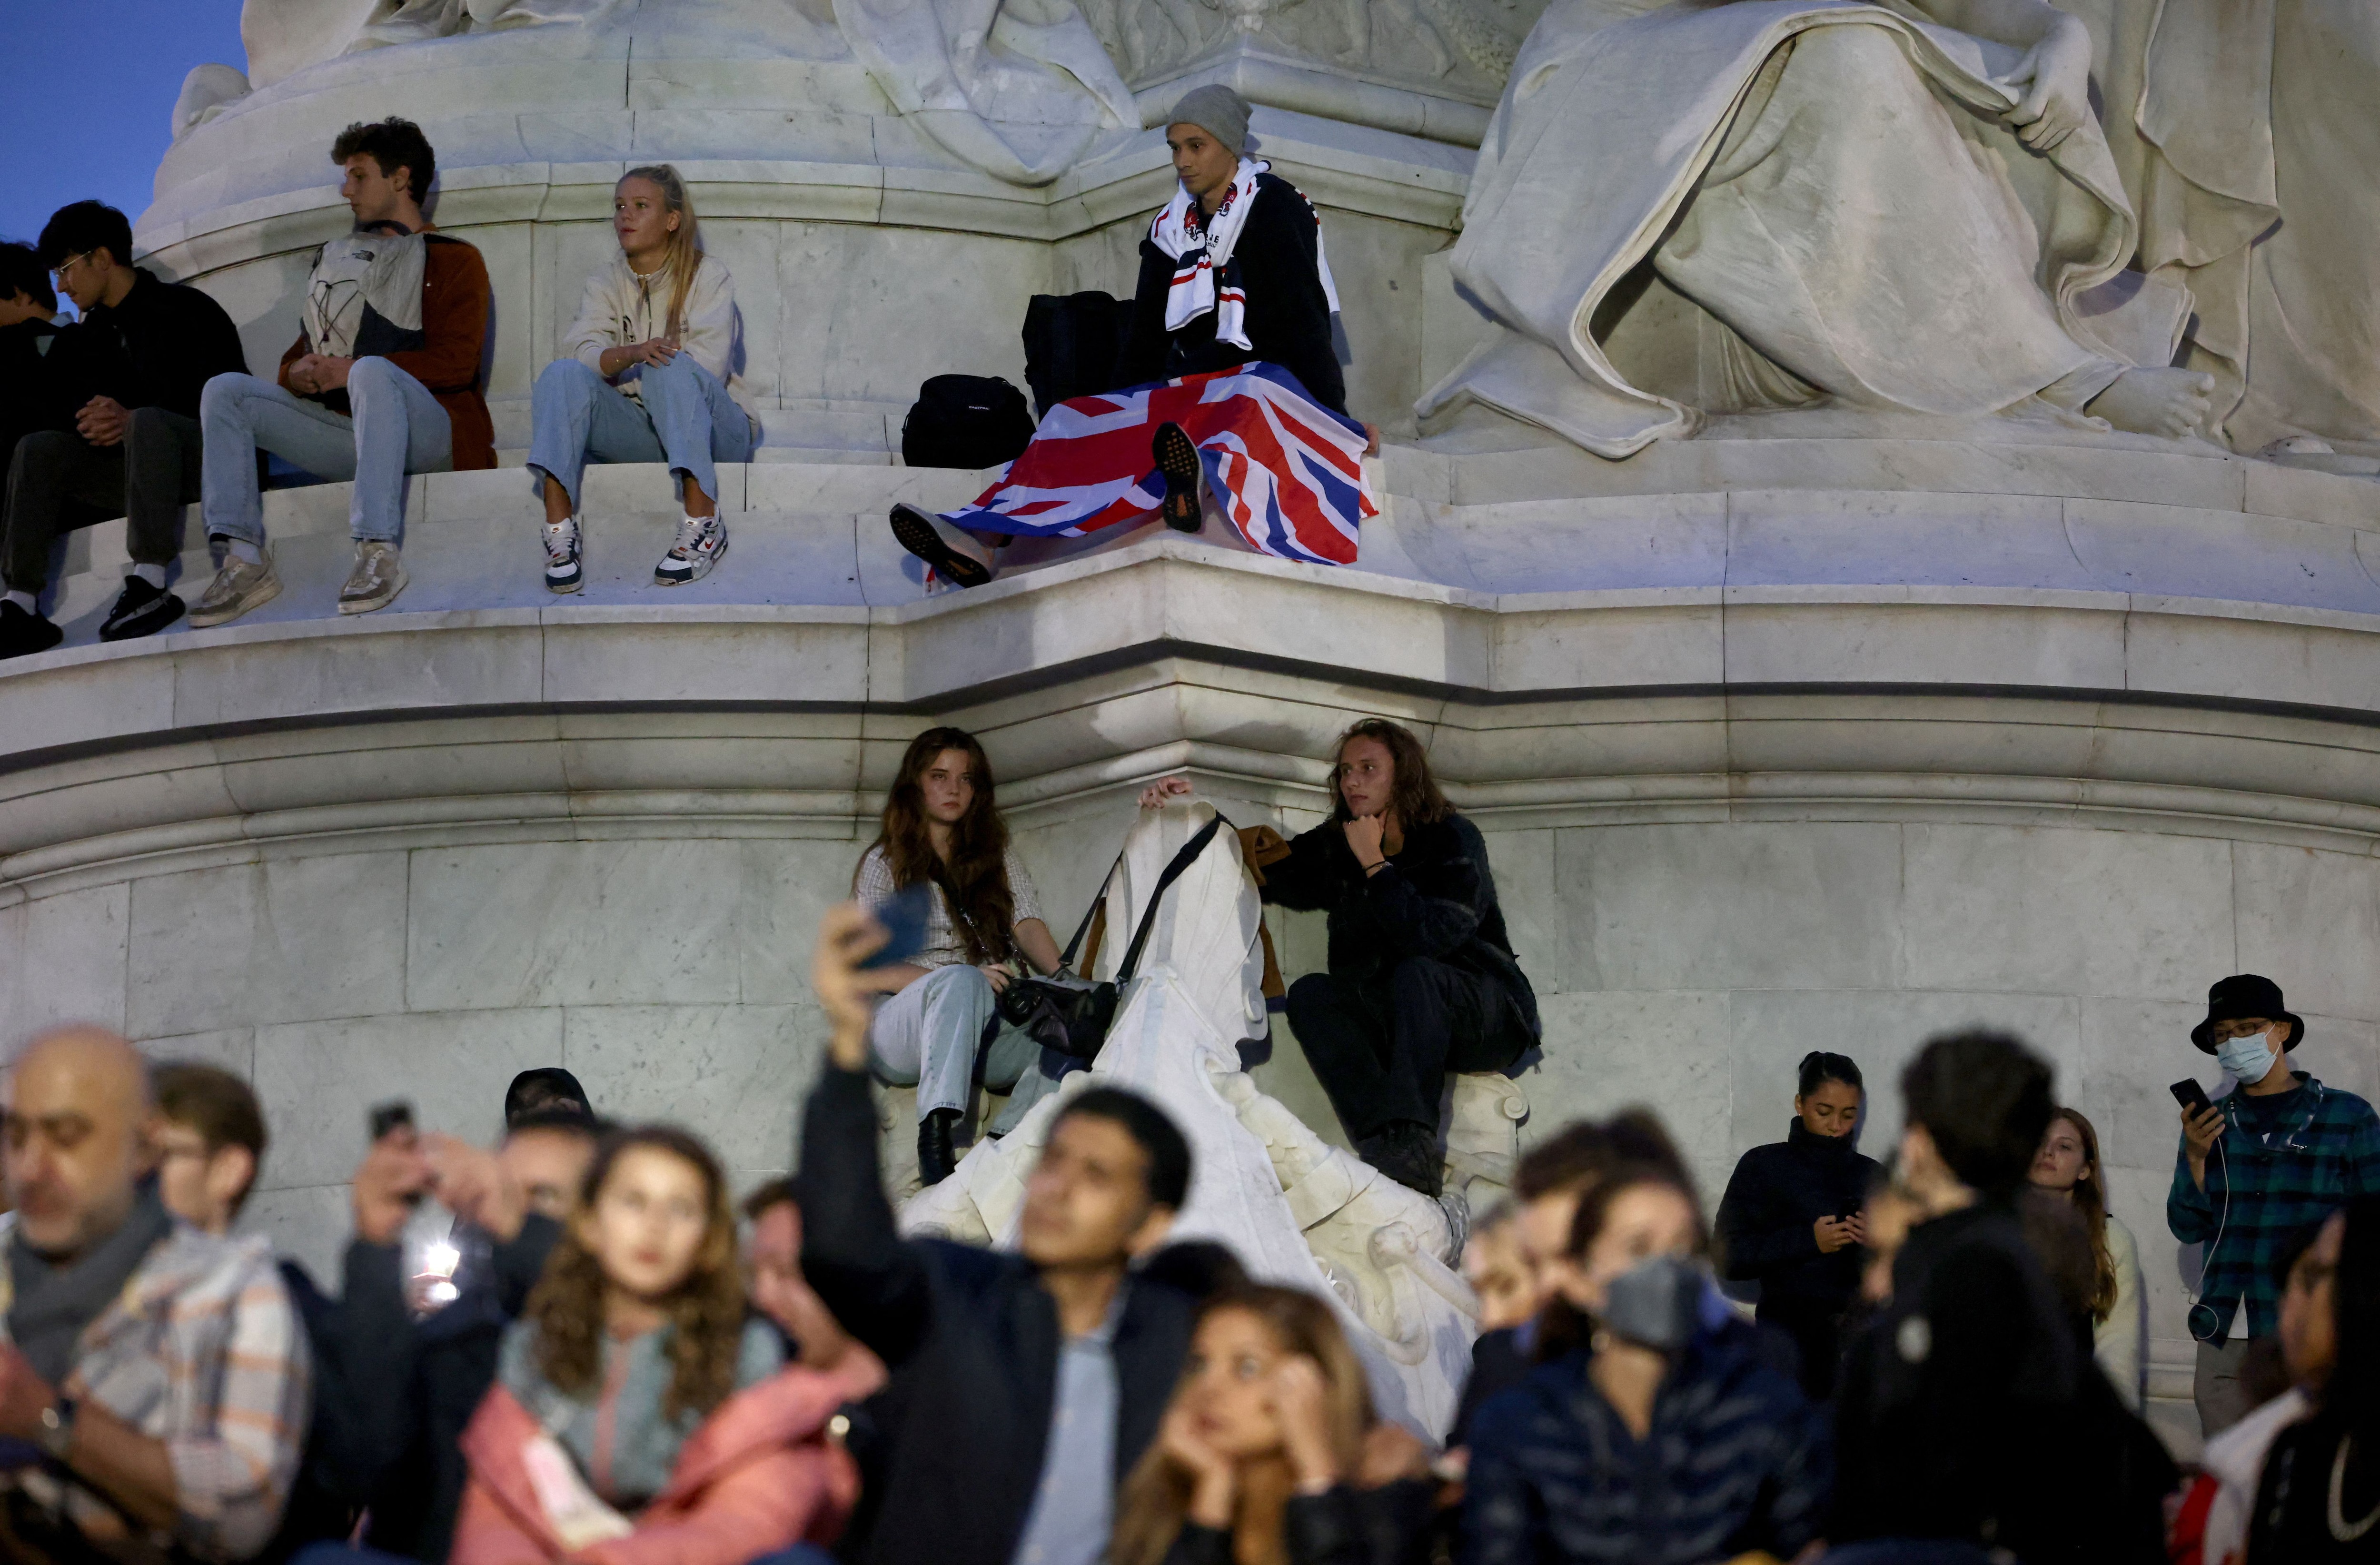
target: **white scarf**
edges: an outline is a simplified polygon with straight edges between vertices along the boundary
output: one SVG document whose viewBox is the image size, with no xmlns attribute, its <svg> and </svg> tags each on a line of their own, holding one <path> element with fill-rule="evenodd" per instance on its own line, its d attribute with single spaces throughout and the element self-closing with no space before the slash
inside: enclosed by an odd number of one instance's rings
<svg viewBox="0 0 2380 1565">
<path fill-rule="evenodd" d="M 1257 176 L 1270 169 L 1269 163 L 1243 158 L 1213 216 L 1206 217 L 1186 189 L 1178 186 L 1173 198 L 1152 223 L 1150 241 L 1177 263 L 1168 292 L 1165 325 L 1171 334 L 1211 311 L 1216 312 L 1215 339 L 1252 352 L 1245 326 L 1245 294 L 1232 262 L 1233 251 L 1256 200 Z M 1317 267 L 1329 307 L 1336 314 L 1340 305 L 1317 218 Z"/>
</svg>

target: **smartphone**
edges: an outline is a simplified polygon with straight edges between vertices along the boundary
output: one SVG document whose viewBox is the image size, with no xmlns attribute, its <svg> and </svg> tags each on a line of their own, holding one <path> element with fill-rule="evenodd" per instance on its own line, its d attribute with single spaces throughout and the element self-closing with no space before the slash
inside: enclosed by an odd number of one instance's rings
<svg viewBox="0 0 2380 1565">
<path fill-rule="evenodd" d="M 2199 1082 L 2193 1078 L 2171 1083 L 2168 1089 L 2175 1100 L 2194 1117 L 2211 1110 L 2214 1106 Z"/>
<path fill-rule="evenodd" d="M 905 963 L 923 949 L 935 890 L 929 881 L 920 881 L 898 891 L 872 912 L 873 918 L 886 928 L 890 937 L 884 946 L 859 964 L 864 970 Z"/>
<path fill-rule="evenodd" d="M 412 1106 L 408 1100 L 397 1099 L 382 1103 L 370 1110 L 369 1121 L 370 1139 L 375 1144 L 395 1130 L 412 1127 L 415 1122 Z"/>
</svg>

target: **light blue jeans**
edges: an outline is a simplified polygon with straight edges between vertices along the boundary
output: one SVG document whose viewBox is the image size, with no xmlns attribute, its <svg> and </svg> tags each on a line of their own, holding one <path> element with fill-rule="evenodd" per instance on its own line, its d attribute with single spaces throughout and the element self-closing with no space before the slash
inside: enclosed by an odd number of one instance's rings
<svg viewBox="0 0 2380 1565">
<path fill-rule="evenodd" d="M 452 433 L 449 416 L 421 382 L 383 358 L 362 358 L 351 366 L 346 390 L 353 416 L 341 415 L 259 377 L 231 372 L 212 378 L 201 393 L 200 418 L 204 444 L 201 491 L 202 514 L 207 533 L 261 545 L 265 541 L 255 453 L 265 450 L 323 479 L 353 480 L 349 525 L 352 538 L 395 542 L 402 537 L 407 475 L 452 469 Z"/>
<path fill-rule="evenodd" d="M 917 1086 L 919 1122 L 935 1110 L 965 1110 L 972 1098 L 978 1049 L 995 1014 L 995 997 L 988 977 L 978 968 L 962 963 L 935 968 L 880 1003 L 869 1029 L 871 1058 L 877 1078 L 892 1086 Z M 1002 1020 L 983 1057 L 983 1084 L 992 1091 L 1010 1091 L 1010 1100 L 990 1129 L 993 1135 L 1005 1134 L 1038 1099 L 1052 1090 L 1070 1062 L 1050 1056 L 1027 1035 Z"/>
<path fill-rule="evenodd" d="M 540 373 L 532 394 L 532 444 L 528 460 L 539 494 L 547 477 L 561 483 L 576 509 L 587 464 L 667 462 L 673 476 L 686 473 L 714 503 L 719 492 L 715 463 L 747 461 L 753 437 L 748 418 L 720 381 L 683 351 L 664 366 L 643 365 L 637 376 L 641 401 L 630 397 L 576 358 L 556 359 Z"/>
</svg>

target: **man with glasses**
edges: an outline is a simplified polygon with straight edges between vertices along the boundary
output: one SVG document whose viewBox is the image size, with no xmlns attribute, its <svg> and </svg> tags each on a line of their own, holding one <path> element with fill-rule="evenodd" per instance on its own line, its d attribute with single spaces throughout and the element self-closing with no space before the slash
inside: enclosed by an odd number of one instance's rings
<svg viewBox="0 0 2380 1565">
<path fill-rule="evenodd" d="M 2252 1410 L 2240 1374 L 2256 1342 L 2279 1328 L 2279 1256 L 2292 1239 L 2351 1198 L 2380 1193 L 2380 1119 L 2367 1101 L 2292 1069 L 2289 1056 L 2305 1036 L 2305 1022 L 2286 1010 L 2280 987 L 2260 975 L 2237 975 L 2219 981 L 2210 989 L 2207 1018 L 2190 1034 L 2195 1048 L 2217 1060 L 2235 1086 L 2202 1112 L 2181 1111 L 2182 1136 L 2168 1203 L 2168 1228 L 2177 1241 L 2203 1246 L 2198 1300 L 2189 1313 L 2188 1327 L 2198 1342 L 2194 1398 L 2206 1438 L 2231 1427 Z"/>
<path fill-rule="evenodd" d="M 45 650 L 63 640 L 63 629 L 40 613 L 55 543 L 61 532 L 123 515 L 131 563 L 120 595 L 100 625 L 100 639 L 112 641 L 155 634 L 181 618 L 186 605 L 166 588 L 167 570 L 180 553 L 182 506 L 199 499 L 201 475 L 200 394 L 210 378 L 246 370 L 238 331 L 220 304 L 196 287 L 166 282 L 133 264 L 130 225 L 122 212 L 89 200 L 64 207 L 45 225 L 36 251 L 82 316 L 51 352 L 59 394 L 71 412 L 71 429 L 35 431 L 19 440 L 8 467 L 5 503 L 5 604 L 0 604 L 0 659 Z"/>
<path fill-rule="evenodd" d="M 265 1239 L 212 1236 L 174 1218 L 159 1192 L 161 1120 L 147 1064 L 123 1037 L 86 1025 L 37 1037 L 10 1065 L 0 1136 L 17 1224 L 0 1242 L 0 1436 L 36 1447 L 45 1460 L 0 1471 L 0 1489 L 17 1493 L 0 1510 L 0 1559 L 131 1558 L 128 1545 L 147 1558 L 160 1534 L 180 1551 L 212 1560 L 251 1558 L 273 1536 L 298 1465 L 310 1389 L 309 1348 Z"/>
</svg>

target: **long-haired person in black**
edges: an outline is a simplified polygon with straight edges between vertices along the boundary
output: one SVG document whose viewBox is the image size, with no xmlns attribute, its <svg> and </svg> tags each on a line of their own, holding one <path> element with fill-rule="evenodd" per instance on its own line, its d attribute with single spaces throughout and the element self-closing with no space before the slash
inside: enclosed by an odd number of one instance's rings
<svg viewBox="0 0 2380 1565">
<path fill-rule="evenodd" d="M 1328 973 L 1302 976 L 1289 989 L 1286 1011 L 1307 1058 L 1362 1159 L 1403 1184 L 1433 1197 L 1439 1194 L 1439 1110 L 1447 1074 L 1505 1071 L 1538 1041 L 1540 1025 L 1534 991 L 1519 967 L 1502 920 L 1484 837 L 1439 792 L 1418 738 L 1398 723 L 1375 718 L 1354 722 L 1334 747 L 1331 816 L 1291 843 L 1289 857 L 1264 867 L 1263 901 L 1297 910 L 1328 910 Z M 1188 779 L 1175 777 L 1151 784 L 1140 797 L 1144 808 L 1192 792 Z"/>
<path fill-rule="evenodd" d="M 1415 1565 L 1426 1557 L 1436 1487 L 1425 1479 L 1427 1458 L 1418 1439 L 1374 1413 L 1364 1369 L 1328 1305 L 1315 1293 L 1285 1287 L 1245 1285 L 1218 1295 L 1202 1309 L 1184 1372 L 1154 1443 L 1120 1490 L 1112 1565 Z"/>
<path fill-rule="evenodd" d="M 2071 1206 L 2089 1239 L 2091 1271 L 2085 1300 L 2091 1321 L 2095 1356 L 2131 1412 L 2141 1412 L 2144 1398 L 2144 1298 L 2137 1243 L 2128 1227 L 2108 1211 L 2098 1135 L 2092 1122 L 2077 1110 L 2061 1106 L 2056 1112 L 2028 1176 L 2034 1189 L 2050 1196 L 2063 1196 Z"/>
<path fill-rule="evenodd" d="M 1842 1325 L 1858 1297 L 1865 1238 L 1861 1212 L 1877 1164 L 1855 1149 L 1855 1135 L 1865 1098 L 1858 1064 L 1841 1054 L 1813 1050 L 1800 1062 L 1794 1117 L 1785 1141 L 1753 1148 L 1742 1155 L 1727 1186 L 1716 1221 L 1726 1277 L 1761 1285 L 1756 1317 L 1791 1334 L 1800 1352 L 1802 1386 L 1814 1400 L 1830 1397 L 1840 1364 Z"/>
<path fill-rule="evenodd" d="M 1473 1425 L 1462 1531 L 1464 1565 L 1694 1565 L 1761 1552 L 1791 1560 L 1818 1535 L 1830 1478 L 1825 1421 L 1787 1375 L 1763 1362 L 1752 1328 L 1736 1318 L 1707 1280 L 1703 1217 L 1682 1161 L 1664 1145 L 1651 1159 L 1615 1166 L 1581 1198 L 1539 1337 L 1540 1365 L 1520 1385 L 1481 1406 Z"/>
<path fill-rule="evenodd" d="M 1002 1133 L 1054 1084 L 1030 1037 L 1003 1022 L 995 1030 L 996 996 L 1025 965 L 1043 976 L 1057 971 L 1061 955 L 1041 914 L 1030 875 L 1012 848 L 995 801 L 992 773 L 979 742 L 962 729 L 938 726 L 920 734 L 908 746 L 888 796 L 879 834 L 856 867 L 854 895 L 872 915 L 909 887 L 931 888 L 923 947 L 888 973 L 899 985 L 879 1007 L 868 1035 L 872 1063 L 880 1080 L 917 1087 L 920 1173 L 928 1183 L 939 1183 L 955 1166 L 955 1134 L 970 1101 L 979 1050 L 987 1087 L 1014 1091 L 993 1134 Z"/>
<path fill-rule="evenodd" d="M 2299 1266 L 2308 1271 L 2319 1269 L 2326 1251 L 2337 1256 L 2327 1281 L 2333 1362 L 2317 1390 L 2313 1415 L 2281 1432 L 2266 1459 L 2249 1532 L 2246 1565 L 2338 1565 L 2380 1558 L 2380 1196 L 2362 1196 L 2325 1220 L 2325 1231 Z M 2318 1301 L 2319 1286 L 2305 1291 Z"/>
</svg>

